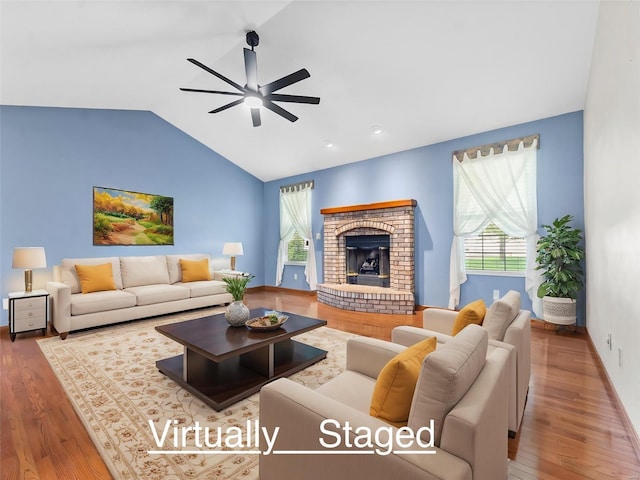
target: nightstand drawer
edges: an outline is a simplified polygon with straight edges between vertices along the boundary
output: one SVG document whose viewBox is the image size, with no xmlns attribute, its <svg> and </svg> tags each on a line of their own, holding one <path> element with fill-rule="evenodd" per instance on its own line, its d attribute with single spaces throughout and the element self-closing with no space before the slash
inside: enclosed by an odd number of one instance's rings
<svg viewBox="0 0 640 480">
<path fill-rule="evenodd" d="M 14 319 L 13 332 L 16 333 L 33 330 L 46 328 L 46 317 L 44 314 L 36 312 L 23 312 L 19 313 L 17 311 Z"/>
<path fill-rule="evenodd" d="M 42 296 L 43 297 L 39 297 L 16 299 L 13 300 L 13 309 L 17 319 L 19 312 L 31 311 L 44 312 L 45 307 L 46 303 L 46 297 Z"/>
</svg>

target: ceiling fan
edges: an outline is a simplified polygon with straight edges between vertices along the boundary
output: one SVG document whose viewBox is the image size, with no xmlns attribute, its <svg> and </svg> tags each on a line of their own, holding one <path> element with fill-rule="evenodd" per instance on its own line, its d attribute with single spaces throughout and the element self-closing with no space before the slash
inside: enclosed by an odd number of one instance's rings
<svg viewBox="0 0 640 480">
<path fill-rule="evenodd" d="M 213 110 L 207 113 L 217 113 L 237 105 L 244 103 L 250 108 L 253 127 L 261 126 L 260 107 L 264 107 L 292 122 L 299 118 L 273 102 L 305 103 L 310 104 L 319 104 L 321 98 L 317 97 L 274 93 L 283 88 L 310 77 L 310 73 L 304 68 L 265 85 L 259 85 L 257 79 L 257 66 L 256 53 L 253 48 L 259 45 L 259 36 L 255 31 L 251 31 L 246 34 L 246 40 L 251 49 L 244 48 L 244 58 L 246 77 L 246 84 L 242 86 L 198 61 L 191 58 L 186 59 L 190 62 L 222 80 L 239 91 L 235 92 L 188 88 L 180 88 L 180 91 L 218 94 L 236 96 L 240 98 Z"/>
</svg>

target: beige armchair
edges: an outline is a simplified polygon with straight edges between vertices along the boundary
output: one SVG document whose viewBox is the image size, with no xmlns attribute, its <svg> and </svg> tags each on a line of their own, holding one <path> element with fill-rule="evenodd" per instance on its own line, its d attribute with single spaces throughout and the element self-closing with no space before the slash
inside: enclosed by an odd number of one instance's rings
<svg viewBox="0 0 640 480">
<path fill-rule="evenodd" d="M 260 396 L 260 426 L 271 432 L 280 427 L 273 452 L 260 456 L 260 480 L 280 480 L 284 478 L 302 478 L 306 480 L 375 479 L 401 478 L 406 479 L 491 480 L 507 478 L 507 371 L 508 351 L 498 348 L 488 353 L 488 333 L 480 327 L 471 326 L 427 356 L 423 361 L 411 405 L 407 428 L 414 432 L 433 424 L 433 435 L 424 433 L 420 436 L 423 445 L 408 444 L 398 436 L 399 429 L 369 415 L 369 408 L 377 376 L 386 363 L 405 348 L 397 344 L 363 337 L 350 340 L 347 346 L 347 365 L 345 371 L 315 391 L 288 379 L 279 379 L 263 387 Z M 379 438 L 394 439 L 383 446 L 383 442 L 377 442 L 381 453 L 363 453 L 372 449 L 362 445 L 363 432 L 388 432 Z M 336 424 L 351 427 L 340 439 L 336 438 Z M 332 434 L 326 435 L 326 422 L 330 422 Z M 337 453 L 356 449 L 360 454 Z M 433 439 L 433 445 L 424 445 Z"/>
<path fill-rule="evenodd" d="M 509 435 L 514 438 L 520 427 L 526 403 L 531 371 L 530 359 L 531 317 L 530 311 L 520 310 L 520 293 L 512 290 L 508 292 L 501 298 L 493 303 L 488 309 L 482 326 L 489 332 L 489 350 L 496 348 L 503 348 L 509 352 Z M 453 338 L 450 334 L 458 312 L 451 310 L 436 308 L 429 308 L 423 311 L 423 328 L 406 326 L 396 327 L 392 332 L 392 342 L 407 346 L 413 345 L 426 337 L 436 336 L 439 344 L 448 342 Z"/>
</svg>

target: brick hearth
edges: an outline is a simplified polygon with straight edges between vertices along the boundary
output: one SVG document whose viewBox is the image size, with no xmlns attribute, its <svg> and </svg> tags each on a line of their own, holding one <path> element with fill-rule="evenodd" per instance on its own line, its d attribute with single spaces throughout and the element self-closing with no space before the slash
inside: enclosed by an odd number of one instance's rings
<svg viewBox="0 0 640 480">
<path fill-rule="evenodd" d="M 414 291 L 415 284 L 414 221 L 415 200 L 396 201 L 364 205 L 358 205 L 325 209 L 320 210 L 324 217 L 324 283 L 318 285 L 318 301 L 342 309 L 368 312 L 412 314 L 415 306 Z M 357 235 L 378 235 L 383 233 L 390 234 L 390 288 L 347 284 L 346 271 L 345 237 Z"/>
</svg>

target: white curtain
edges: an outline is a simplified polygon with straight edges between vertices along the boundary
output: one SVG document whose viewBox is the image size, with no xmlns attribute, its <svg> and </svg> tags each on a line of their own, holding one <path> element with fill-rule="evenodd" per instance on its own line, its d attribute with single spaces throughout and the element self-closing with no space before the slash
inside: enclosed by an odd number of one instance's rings
<svg viewBox="0 0 640 480">
<path fill-rule="evenodd" d="M 311 199 L 313 183 L 305 183 L 299 185 L 283 188 L 280 192 L 280 240 L 278 249 L 276 282 L 277 286 L 281 284 L 285 263 L 288 257 L 288 241 L 296 231 L 309 244 L 307 259 L 304 271 L 306 280 L 312 291 L 317 289 L 317 277 L 315 252 L 312 229 Z"/>
<path fill-rule="evenodd" d="M 451 249 L 450 268 L 450 291 L 449 308 L 458 306 L 460 295 L 460 285 L 467 280 L 464 262 L 464 238 L 478 236 L 489 223 L 493 222 L 508 236 L 525 238 L 527 245 L 527 263 L 525 277 L 525 289 L 532 301 L 534 313 L 540 314 L 540 301 L 536 295 L 541 276 L 536 269 L 537 213 L 536 174 L 537 140 L 529 147 L 525 148 L 521 141 L 517 151 L 509 151 L 505 145 L 503 152 L 492 152 L 487 156 L 471 159 L 465 154 L 462 163 L 453 156 L 454 198 L 454 236 Z"/>
</svg>

